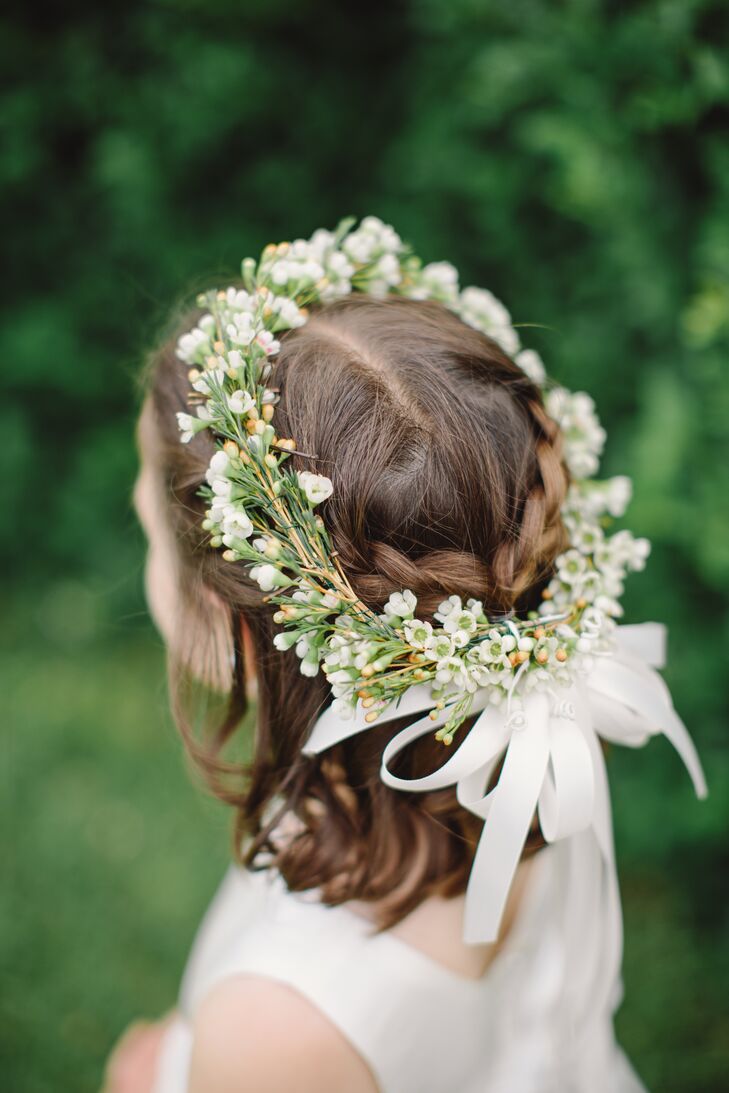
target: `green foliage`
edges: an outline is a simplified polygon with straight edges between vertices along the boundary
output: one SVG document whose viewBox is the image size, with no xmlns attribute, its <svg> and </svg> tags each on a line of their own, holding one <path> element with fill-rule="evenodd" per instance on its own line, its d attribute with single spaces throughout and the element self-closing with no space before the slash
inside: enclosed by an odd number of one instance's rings
<svg viewBox="0 0 729 1093">
<path fill-rule="evenodd" d="M 157 1008 L 170 996 L 185 942 L 211 886 L 224 846 L 219 827 L 202 832 L 193 795 L 175 775 L 174 744 L 159 731 L 158 663 L 150 664 L 137 625 L 142 544 L 128 503 L 136 460 L 132 440 L 140 362 L 175 300 L 217 279 L 267 242 L 305 234 L 350 212 L 388 218 L 426 260 L 448 258 L 469 282 L 489 287 L 504 300 L 557 379 L 592 392 L 609 432 L 606 470 L 635 476 L 630 526 L 655 541 L 648 570 L 629 584 L 629 616 L 665 619 L 672 628 L 669 682 L 706 762 L 711 799 L 698 806 L 674 757 L 660 744 L 612 759 L 617 836 L 627 878 L 628 940 L 622 1035 L 648 1083 L 663 1090 L 715 1090 L 728 1063 L 718 996 L 729 955 L 721 934 L 729 795 L 724 657 L 729 580 L 729 371 L 729 60 L 720 47 L 729 19 L 721 0 L 435 2 L 351 6 L 288 0 L 131 1 L 117 12 L 81 0 L 69 9 L 6 16 L 2 39 L 3 245 L 7 269 L 0 347 L 6 379 L 1 409 L 1 559 L 21 572 L 20 614 L 28 621 L 28 638 L 13 648 L 9 679 L 16 695 L 11 811 L 19 837 L 15 880 L 23 898 L 6 931 L 26 966 L 13 977 L 13 1060 L 2 1067 L 12 1089 L 93 1088 L 109 1039 L 135 1011 Z M 148 842 L 141 858 L 123 847 L 130 800 Z"/>
</svg>

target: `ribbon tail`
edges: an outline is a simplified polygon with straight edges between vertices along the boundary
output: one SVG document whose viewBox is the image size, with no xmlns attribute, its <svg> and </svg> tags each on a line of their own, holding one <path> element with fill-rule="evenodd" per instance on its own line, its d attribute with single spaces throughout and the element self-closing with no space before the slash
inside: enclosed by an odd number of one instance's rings
<svg viewBox="0 0 729 1093">
<path fill-rule="evenodd" d="M 467 944 L 497 941 L 504 908 L 513 877 L 521 856 L 543 782 L 549 755 L 549 705 L 546 695 L 534 694 L 527 698 L 524 709 L 526 723 L 523 729 L 512 732 L 498 784 L 490 794 L 491 804 L 474 859 L 466 895 L 463 936 Z"/>
<path fill-rule="evenodd" d="M 587 681 L 588 688 L 602 697 L 604 710 L 614 703 L 617 725 L 622 721 L 621 712 L 626 706 L 643 720 L 645 730 L 650 734 L 663 733 L 671 743 L 681 758 L 692 780 L 697 797 L 704 799 L 708 792 L 702 766 L 694 744 L 683 722 L 674 709 L 665 683 L 655 671 L 644 663 L 633 667 L 616 659 L 612 658 L 599 663 Z M 613 739 L 623 742 L 614 734 Z"/>
</svg>

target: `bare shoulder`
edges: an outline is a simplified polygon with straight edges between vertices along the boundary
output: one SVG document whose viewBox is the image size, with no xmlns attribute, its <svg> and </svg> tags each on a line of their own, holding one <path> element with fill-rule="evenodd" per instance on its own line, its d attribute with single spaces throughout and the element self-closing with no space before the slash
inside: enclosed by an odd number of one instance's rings
<svg viewBox="0 0 729 1093">
<path fill-rule="evenodd" d="M 200 1005 L 193 1024 L 193 1046 L 188 1093 L 289 1093 L 292 1088 L 301 1093 L 377 1093 L 377 1085 L 366 1063 L 347 1039 L 313 1004 L 291 987 L 267 978 L 250 975 L 240 975 L 229 978 L 213 988 Z"/>
</svg>

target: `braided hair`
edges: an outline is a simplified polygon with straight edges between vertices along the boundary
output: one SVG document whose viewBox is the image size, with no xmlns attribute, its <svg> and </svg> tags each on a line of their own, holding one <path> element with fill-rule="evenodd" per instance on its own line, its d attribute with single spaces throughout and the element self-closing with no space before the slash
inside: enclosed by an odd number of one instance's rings
<svg viewBox="0 0 729 1093">
<path fill-rule="evenodd" d="M 497 344 L 436 302 L 358 294 L 319 308 L 303 327 L 285 333 L 269 384 L 280 392 L 276 413 L 278 434 L 298 439 L 291 467 L 326 474 L 335 490 L 320 510 L 345 573 L 361 601 L 380 611 L 391 592 L 408 587 L 417 597 L 419 618 L 429 619 L 448 595 L 479 598 L 490 617 L 521 613 L 537 605 L 555 559 L 567 542 L 560 514 L 568 483 L 560 430 L 545 411 L 540 391 Z M 245 570 L 206 548 L 197 493 L 212 451 L 204 433 L 180 446 L 174 412 L 185 409 L 186 381 L 174 354 L 174 337 L 154 356 L 148 389 L 159 435 L 159 458 L 178 555 L 181 592 L 199 612 L 200 589 L 212 590 L 228 611 L 234 664 L 228 711 L 205 739 L 196 738 L 183 701 L 183 663 L 171 664 L 172 709 L 189 748 L 218 795 L 236 808 L 235 848 L 247 864 L 276 863 L 292 890 L 320 887 L 325 903 L 357 899 L 378 902 L 381 928 L 395 924 L 429 894 L 454 895 L 464 890 L 482 821 L 459 807 L 453 789 L 421 794 L 390 790 L 378 778 L 382 747 L 408 718 L 377 725 L 317 757 L 300 753 L 313 722 L 331 697 L 324 677 L 303 678 L 294 653 L 274 650 L 272 611 Z M 255 651 L 258 692 L 253 755 L 242 769 L 222 759 L 226 743 L 238 736 L 246 705 L 240 633 L 244 621 Z M 416 778 L 444 761 L 442 745 L 424 737 L 398 758 L 398 775 Z M 292 836 L 282 841 L 274 836 L 283 815 L 296 817 Z M 527 852 L 541 842 L 536 822 Z"/>
</svg>

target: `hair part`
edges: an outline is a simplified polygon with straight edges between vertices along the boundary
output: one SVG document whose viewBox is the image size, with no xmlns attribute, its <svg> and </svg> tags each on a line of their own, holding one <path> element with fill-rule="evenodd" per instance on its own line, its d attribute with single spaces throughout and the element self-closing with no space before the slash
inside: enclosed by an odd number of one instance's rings
<svg viewBox="0 0 729 1093">
<path fill-rule="evenodd" d="M 319 507 L 343 569 L 357 594 L 372 610 L 381 610 L 390 594 L 408 587 L 418 598 L 418 617 L 431 620 L 441 601 L 452 594 L 479 599 L 491 617 L 535 608 L 567 536 L 559 515 L 568 480 L 561 454 L 561 432 L 546 413 L 539 390 L 492 339 L 471 328 L 440 304 L 393 297 L 378 299 L 359 294 L 314 310 L 305 326 L 284 334 L 269 384 L 280 392 L 274 419 L 278 435 L 297 439 L 290 467 L 325 474 L 333 481 L 334 494 Z M 171 338 L 152 359 L 147 385 L 156 423 L 157 449 L 181 571 L 181 594 L 198 613 L 202 588 L 212 590 L 228 610 L 234 655 L 228 710 L 212 732 L 200 739 L 190 718 L 184 654 L 170 657 L 172 710 L 187 746 L 215 793 L 235 808 L 234 851 L 247 865 L 274 864 L 293 891 L 320 887 L 323 901 L 334 904 L 353 899 L 378 902 L 380 928 L 392 926 L 430 894 L 454 895 L 464 891 L 482 822 L 458 805 L 453 788 L 428 793 L 404 792 L 386 787 L 378 775 L 384 745 L 411 717 L 374 726 L 318 756 L 304 756 L 301 750 L 319 713 L 332 698 L 325 677 L 303 677 L 295 651 L 280 652 L 273 645 L 273 612 L 243 563 L 230 563 L 209 546 L 201 524 L 205 502 L 197 495 L 215 444 L 206 432 L 181 445 L 174 412 L 187 409 L 188 380 Z M 243 620 L 250 630 L 258 684 L 253 755 L 243 767 L 224 761 L 223 750 L 238 734 L 247 709 L 241 634 Z M 398 757 L 393 769 L 402 777 L 416 777 L 435 769 L 452 754 L 428 735 Z M 287 812 L 299 821 L 291 839 L 276 840 L 276 824 Z M 526 849 L 542 845 L 537 827 Z M 477 714 L 458 730 L 462 741 Z"/>
</svg>

